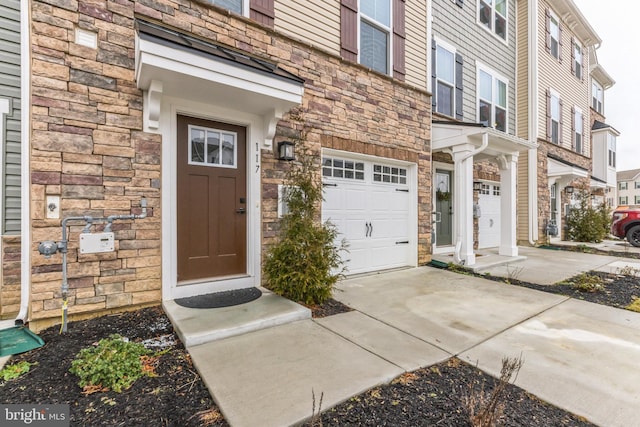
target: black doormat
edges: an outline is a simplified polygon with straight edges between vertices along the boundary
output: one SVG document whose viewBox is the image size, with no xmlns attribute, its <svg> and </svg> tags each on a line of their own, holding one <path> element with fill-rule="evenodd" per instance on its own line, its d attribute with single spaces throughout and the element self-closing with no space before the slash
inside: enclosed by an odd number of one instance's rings
<svg viewBox="0 0 640 427">
<path fill-rule="evenodd" d="M 263 294 L 260 290 L 254 287 L 248 288 L 213 293 L 190 297 L 175 299 L 175 301 L 178 305 L 189 308 L 217 308 L 238 305 L 250 302 L 259 298 Z"/>
</svg>

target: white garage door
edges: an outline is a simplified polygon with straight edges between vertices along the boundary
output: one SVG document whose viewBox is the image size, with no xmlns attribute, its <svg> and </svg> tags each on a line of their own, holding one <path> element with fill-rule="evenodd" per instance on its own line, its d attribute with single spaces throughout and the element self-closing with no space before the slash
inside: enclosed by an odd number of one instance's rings
<svg viewBox="0 0 640 427">
<path fill-rule="evenodd" d="M 479 204 L 481 212 L 481 216 L 478 220 L 479 228 L 479 241 L 478 246 L 480 249 L 484 248 L 497 247 L 500 243 L 500 185 L 491 183 L 482 183 L 481 189 L 479 195 Z"/>
<path fill-rule="evenodd" d="M 323 158 L 323 169 L 324 200 L 322 208 L 322 219 L 331 221 L 338 229 L 341 238 L 346 239 L 349 252 L 343 255 L 347 269 L 346 274 L 353 274 L 405 266 L 414 265 L 416 242 L 416 235 L 411 236 L 410 213 L 412 195 L 409 184 L 408 168 L 373 161 L 353 160 L 325 154 Z"/>
</svg>

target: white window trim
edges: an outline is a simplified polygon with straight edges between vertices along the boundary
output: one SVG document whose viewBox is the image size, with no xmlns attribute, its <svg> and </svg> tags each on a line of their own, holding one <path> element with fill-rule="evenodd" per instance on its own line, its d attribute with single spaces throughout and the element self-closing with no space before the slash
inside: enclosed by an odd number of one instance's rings
<svg viewBox="0 0 640 427">
<path fill-rule="evenodd" d="M 594 108 L 594 110 L 601 114 L 603 114 L 604 108 L 604 92 L 603 88 L 601 84 L 595 80 L 592 80 L 592 85 L 591 104 L 590 102 L 592 109 L 593 107 L 593 103 L 594 97 L 600 104 L 600 109 Z M 593 91 L 593 88 L 594 84 L 598 89 L 594 95 Z M 598 94 L 600 95 L 598 98 Z"/>
<path fill-rule="evenodd" d="M 549 92 L 551 96 L 551 100 L 550 101 L 551 103 L 554 97 L 558 99 L 558 110 L 559 116 L 557 121 L 558 125 L 558 141 L 554 142 L 551 137 L 551 135 L 549 135 L 550 139 L 549 141 L 553 144 L 560 145 L 561 138 L 561 134 L 562 130 L 560 126 L 560 122 L 562 117 L 561 104 L 561 99 L 562 99 L 559 92 L 558 92 L 553 89 L 549 89 Z M 553 123 L 554 120 L 553 115 L 551 115 L 551 119 Z M 551 106 L 550 104 L 549 109 L 552 110 Z"/>
<path fill-rule="evenodd" d="M 510 19 L 509 18 L 509 5 L 510 0 L 506 0 L 506 9 L 507 13 L 505 18 L 506 20 L 505 27 L 506 25 L 506 35 L 505 39 L 502 38 L 495 33 L 495 0 L 494 0 L 491 7 L 492 11 L 491 16 L 492 28 L 489 28 L 484 24 L 480 21 L 480 1 L 477 1 L 476 12 L 476 23 L 485 31 L 491 34 L 494 38 L 507 45 L 509 44 L 510 35 L 509 26 Z"/>
<path fill-rule="evenodd" d="M 475 102 L 476 118 L 476 122 L 480 124 L 480 113 L 479 109 L 480 93 L 480 70 L 492 76 L 492 120 L 495 124 L 495 110 L 497 91 L 497 86 L 495 83 L 496 79 L 501 81 L 506 84 L 506 107 L 505 128 L 504 133 L 509 133 L 509 124 L 510 116 L 509 105 L 510 83 L 509 79 L 487 66 L 477 61 L 476 62 L 476 98 Z"/>
<path fill-rule="evenodd" d="M 552 52 L 549 52 L 551 56 L 555 58 L 556 60 L 560 60 L 561 55 L 560 51 L 561 47 L 561 41 L 560 39 L 562 35 L 561 30 L 560 32 L 561 21 L 557 14 L 551 9 L 549 9 L 550 18 L 549 27 L 549 32 L 551 40 L 556 40 L 558 45 L 558 52 L 557 56 L 554 56 Z M 553 38 L 553 33 L 551 30 L 551 20 L 555 20 L 557 22 L 558 30 L 558 39 Z"/>
<path fill-rule="evenodd" d="M 393 24 L 394 20 L 393 9 L 393 0 L 389 0 L 389 7 L 390 11 L 389 15 L 390 19 L 389 20 L 390 24 L 388 27 L 372 18 L 362 13 L 362 7 L 358 6 L 357 34 L 358 40 L 358 51 L 357 60 L 359 64 L 364 65 L 361 61 L 361 24 L 363 19 L 370 25 L 387 33 L 387 40 L 388 44 L 387 49 L 387 72 L 383 74 L 391 76 L 393 75 Z M 371 69 L 374 71 L 379 72 L 379 71 Z"/>
<path fill-rule="evenodd" d="M 584 64 L 584 48 L 580 42 L 574 37 L 573 43 L 574 42 L 572 47 L 573 51 L 574 69 L 574 76 L 581 80 L 584 78 L 585 69 Z M 578 68 L 574 65 L 577 64 L 576 45 L 580 50 L 580 55 L 581 61 L 579 62 L 580 68 L 580 76 L 577 75 Z"/>
<path fill-rule="evenodd" d="M 581 136 L 581 143 L 582 147 L 579 153 L 576 148 L 576 153 L 584 155 L 585 149 L 585 138 L 584 133 L 585 129 L 584 122 L 584 113 L 582 109 L 578 106 L 574 106 L 574 110 L 573 114 L 574 114 L 573 120 L 575 129 L 572 130 L 573 133 L 574 145 L 576 141 L 575 137 L 578 132 Z M 578 113 L 582 119 L 579 124 L 576 119 Z"/>
<path fill-rule="evenodd" d="M 453 89 L 452 114 L 447 117 L 454 117 L 455 119 L 456 113 L 456 57 L 457 51 L 456 47 L 452 44 L 438 37 L 434 36 L 434 40 L 436 44 L 436 52 L 433 54 L 436 55 L 435 61 L 436 63 L 436 68 L 435 72 L 436 76 L 436 87 L 432 88 L 433 96 L 436 97 L 436 107 L 435 111 L 437 111 L 438 100 L 437 99 L 437 84 L 440 79 L 438 78 L 437 73 L 437 47 L 440 46 L 453 54 L 453 83 L 452 81 Z M 443 112 L 438 114 L 444 114 Z"/>
</svg>

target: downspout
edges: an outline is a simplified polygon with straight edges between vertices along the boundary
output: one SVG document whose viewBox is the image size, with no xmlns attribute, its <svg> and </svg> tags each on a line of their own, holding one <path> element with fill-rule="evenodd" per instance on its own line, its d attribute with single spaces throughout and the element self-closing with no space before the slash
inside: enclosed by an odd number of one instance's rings
<svg viewBox="0 0 640 427">
<path fill-rule="evenodd" d="M 485 150 L 488 146 L 489 140 L 489 136 L 486 130 L 482 135 L 482 143 L 480 147 L 472 151 L 461 158 L 454 161 L 456 163 L 464 161 L 471 157 L 475 156 Z M 456 243 L 454 253 L 454 262 L 459 265 L 462 261 L 460 257 L 461 244 L 460 227 L 456 227 Z"/>
<path fill-rule="evenodd" d="M 538 75 L 537 64 L 538 66 L 537 36 L 538 10 L 537 1 L 528 1 L 528 8 L 529 25 L 528 32 L 528 97 L 530 101 L 528 120 L 528 130 L 529 140 L 533 142 L 537 145 L 538 127 Z M 539 237 L 538 232 L 538 183 L 537 148 L 532 148 L 528 150 L 528 190 L 529 222 L 528 238 L 530 246 L 535 246 Z"/>
<path fill-rule="evenodd" d="M 30 63 L 29 2 L 21 2 L 20 18 L 21 22 L 20 28 L 21 78 L 21 182 L 22 195 L 21 200 L 21 274 L 20 297 L 20 310 L 14 322 L 18 325 L 25 324 L 28 318 L 31 276 L 30 272 L 31 258 L 30 199 L 30 161 Z"/>
</svg>

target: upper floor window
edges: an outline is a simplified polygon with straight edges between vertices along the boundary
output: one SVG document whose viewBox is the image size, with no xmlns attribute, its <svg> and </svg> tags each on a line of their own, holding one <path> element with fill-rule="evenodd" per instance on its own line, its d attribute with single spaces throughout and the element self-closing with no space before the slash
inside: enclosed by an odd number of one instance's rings
<svg viewBox="0 0 640 427">
<path fill-rule="evenodd" d="M 507 0 L 479 0 L 479 22 L 502 39 L 506 41 L 507 35 L 507 17 L 508 5 Z"/>
<path fill-rule="evenodd" d="M 454 116 L 455 110 L 455 52 L 448 49 L 438 42 L 436 49 L 436 86 L 434 91 L 436 98 L 436 112 L 450 116 Z"/>
<path fill-rule="evenodd" d="M 578 79 L 583 80 L 583 50 L 581 45 L 574 38 L 573 43 L 572 60 L 572 72 Z"/>
<path fill-rule="evenodd" d="M 619 189 L 622 190 L 627 190 L 628 188 L 628 183 L 626 182 L 620 182 L 619 185 Z"/>
<path fill-rule="evenodd" d="M 266 26 L 270 27 L 274 26 L 275 11 L 274 6 L 274 0 L 207 0 L 211 3 L 215 5 L 226 9 L 234 13 L 248 17 Z"/>
<path fill-rule="evenodd" d="M 603 88 L 596 81 L 592 81 L 592 108 L 598 112 L 602 114 L 603 112 Z"/>
<path fill-rule="evenodd" d="M 608 138 L 608 166 L 615 168 L 616 166 L 616 136 L 609 133 Z"/>
<path fill-rule="evenodd" d="M 574 107 L 573 112 L 572 124 L 573 136 L 573 147 L 574 151 L 580 154 L 583 154 L 584 132 L 584 118 L 582 110 L 577 107 Z"/>
<path fill-rule="evenodd" d="M 635 196 L 634 204 L 640 204 L 640 196 Z"/>
<path fill-rule="evenodd" d="M 561 61 L 562 35 L 562 29 L 559 18 L 550 9 L 546 9 L 546 46 L 547 50 L 551 55 Z"/>
<path fill-rule="evenodd" d="M 628 203 L 628 197 L 626 196 L 622 196 L 620 197 L 619 198 L 619 205 L 627 205 Z"/>
<path fill-rule="evenodd" d="M 349 61 L 358 62 L 375 71 L 385 74 L 390 75 L 399 80 L 404 81 L 406 72 L 405 63 L 405 47 L 406 37 L 405 14 L 405 0 L 340 0 L 340 53 L 342 58 Z"/>
<path fill-rule="evenodd" d="M 508 80 L 489 69 L 483 67 L 478 69 L 478 121 L 486 126 L 491 127 L 504 132 L 508 132 L 507 111 L 507 102 Z"/>
<path fill-rule="evenodd" d="M 370 0 L 361 2 L 360 19 L 360 63 L 374 70 L 389 75 L 390 55 L 391 13 L 390 0 Z"/>
<path fill-rule="evenodd" d="M 558 144 L 562 144 L 562 102 L 558 93 L 548 89 L 547 94 L 547 140 L 553 143 Z"/>
<path fill-rule="evenodd" d="M 640 181 L 635 181 L 634 184 L 635 184 L 634 187 L 636 189 L 640 189 Z"/>
<path fill-rule="evenodd" d="M 241 15 L 243 14 L 243 0 L 209 0 L 214 4 L 224 8 Z"/>
</svg>

